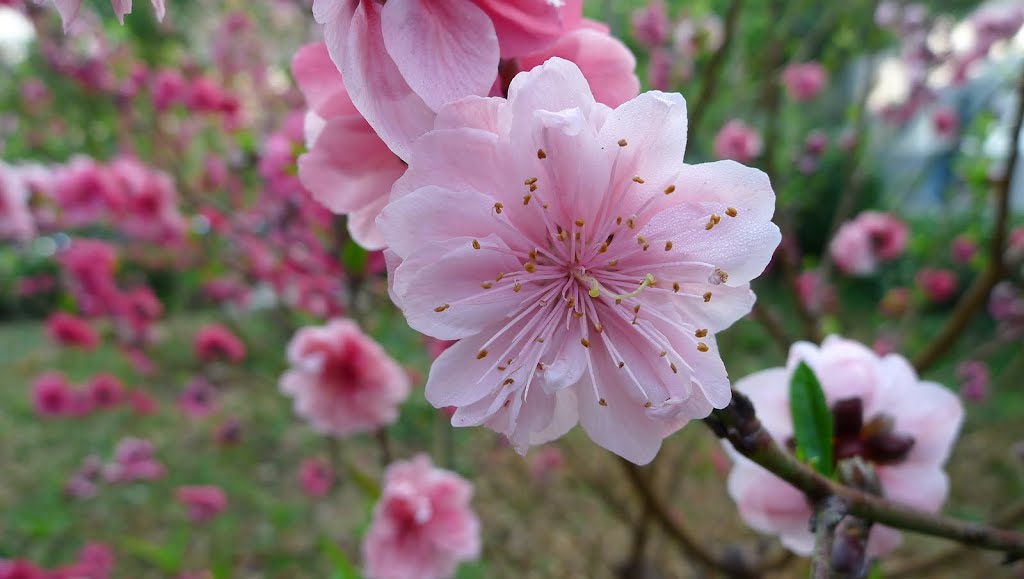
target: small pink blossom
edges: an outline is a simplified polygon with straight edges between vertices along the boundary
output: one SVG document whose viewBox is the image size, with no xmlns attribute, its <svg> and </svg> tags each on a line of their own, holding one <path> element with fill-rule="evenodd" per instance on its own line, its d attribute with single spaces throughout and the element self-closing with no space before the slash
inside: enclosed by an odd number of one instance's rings
<svg viewBox="0 0 1024 579">
<path fill-rule="evenodd" d="M 51 340 L 62 346 L 71 347 L 77 347 L 87 350 L 92 350 L 99 344 L 100 340 L 98 333 L 91 327 L 87 321 L 76 316 L 63 312 L 56 312 L 47 319 L 47 332 Z"/>
<path fill-rule="evenodd" d="M 932 124 L 935 131 L 940 138 L 948 139 L 954 137 L 959 130 L 959 118 L 956 110 L 949 106 L 939 106 L 932 114 Z"/>
<path fill-rule="evenodd" d="M 729 402 L 729 382 L 713 336 L 750 311 L 754 297 L 747 283 L 763 271 L 781 237 L 771 221 L 775 199 L 766 175 L 730 161 L 697 165 L 683 164 L 687 126 L 684 100 L 677 94 L 647 92 L 613 110 L 595 100 L 578 66 L 557 58 L 514 78 L 507 99 L 468 98 L 441 109 L 438 129 L 418 140 L 408 172 L 398 181 L 377 224 L 388 243 L 391 294 L 412 327 L 436 339 L 459 341 L 435 360 L 426 385 L 426 398 L 436 407 L 458 406 L 453 426 L 485 426 L 507 435 L 517 451 L 560 437 L 579 422 L 596 443 L 637 463 L 650 462 L 667 434 Z"/>
<path fill-rule="evenodd" d="M 234 417 L 228 417 L 218 425 L 214 432 L 214 440 L 220 445 L 224 447 L 228 447 L 236 445 L 242 441 L 243 435 L 243 430 L 242 425 L 239 419 Z"/>
<path fill-rule="evenodd" d="M 640 43 L 649 48 L 659 47 L 668 41 L 670 22 L 664 0 L 650 0 L 646 6 L 633 11 L 632 16 L 633 37 Z"/>
<path fill-rule="evenodd" d="M 335 476 L 333 470 L 327 461 L 320 459 L 306 459 L 301 464 L 299 477 L 302 490 L 308 496 L 312 498 L 320 498 L 326 496 L 330 491 L 334 483 Z"/>
<path fill-rule="evenodd" d="M 149 416 L 154 414 L 158 411 L 159 405 L 156 399 L 142 391 L 138 390 L 132 390 L 127 395 L 127 402 L 131 407 L 133 412 L 140 416 Z"/>
<path fill-rule="evenodd" d="M 219 360 L 232 363 L 240 363 L 246 355 L 246 345 L 230 330 L 222 324 L 211 323 L 203 326 L 196 335 L 194 343 L 195 354 L 201 361 L 210 361 Z"/>
<path fill-rule="evenodd" d="M 828 74 L 824 67 L 816 62 L 789 64 L 782 73 L 782 81 L 789 96 L 796 102 L 804 102 L 814 99 L 826 85 Z"/>
<path fill-rule="evenodd" d="M 990 371 L 988 366 L 984 361 L 970 360 L 959 364 L 957 368 L 957 376 L 960 382 L 961 388 L 961 396 L 966 400 L 973 402 L 983 402 L 988 399 L 990 392 Z"/>
<path fill-rule="evenodd" d="M 176 498 L 186 509 L 188 518 L 195 524 L 201 524 L 211 521 L 222 513 L 227 507 L 227 497 L 220 487 L 209 485 L 203 486 L 187 486 L 179 487 L 176 491 Z"/>
<path fill-rule="evenodd" d="M 177 401 L 179 410 L 188 417 L 192 419 L 203 419 L 217 410 L 216 398 L 216 391 L 208 381 L 202 378 L 197 378 L 189 383 L 179 396 Z"/>
<path fill-rule="evenodd" d="M 978 251 L 978 243 L 968 236 L 963 234 L 954 238 L 950 246 L 951 256 L 954 262 L 961 265 L 968 264 Z"/>
<path fill-rule="evenodd" d="M 813 312 L 820 313 L 834 308 L 836 304 L 836 290 L 824 280 L 819 270 L 807 270 L 798 275 L 796 281 L 796 289 L 797 295 L 804 307 Z"/>
<path fill-rule="evenodd" d="M 793 439 L 793 427 L 789 403 L 789 378 L 801 360 L 815 370 L 832 411 L 835 431 L 835 456 L 838 461 L 858 455 L 875 467 L 886 499 L 929 512 L 938 512 L 948 493 L 949 479 L 942 468 L 956 439 L 964 415 L 959 399 L 940 384 L 920 380 L 907 360 L 896 354 L 879 356 L 861 344 L 832 335 L 819 346 L 801 341 L 792 346 L 786 367 L 760 371 L 737 382 L 735 388 L 752 399 L 761 423 L 781 445 Z M 815 541 L 808 525 L 814 509 L 801 492 L 726 446 L 735 464 L 728 480 L 728 490 L 745 522 L 757 531 L 780 536 L 785 547 L 798 554 L 809 555 Z M 871 531 L 867 547 L 869 557 L 883 556 L 897 546 L 901 538 L 896 530 L 876 523 Z"/>
<path fill-rule="evenodd" d="M 470 504 L 473 490 L 472 484 L 454 473 L 436 468 L 425 454 L 411 460 L 394 462 L 386 471 L 382 495 L 375 508 L 373 518 L 362 547 L 365 573 L 369 579 L 444 579 L 452 577 L 459 563 L 479 558 L 481 545 L 480 523 Z"/>
<path fill-rule="evenodd" d="M 49 574 L 43 569 L 37 566 L 32 562 L 25 559 L 16 559 L 14 560 L 0 560 L 0 579 L 49 579 Z"/>
<path fill-rule="evenodd" d="M 898 258 L 905 250 L 909 235 L 909 231 L 905 223 L 892 214 L 873 211 L 864 211 L 853 220 L 845 223 L 840 227 L 830 244 L 829 249 L 832 259 L 843 272 L 852 275 L 867 276 L 876 272 L 880 262 Z"/>
<path fill-rule="evenodd" d="M 94 408 L 107 409 L 117 407 L 124 399 L 125 395 L 124 386 L 118 378 L 109 374 L 100 374 L 93 377 L 88 384 L 88 393 Z"/>
<path fill-rule="evenodd" d="M 29 207 L 30 190 L 15 168 L 0 162 L 0 240 L 27 241 L 35 235 L 36 225 Z"/>
<path fill-rule="evenodd" d="M 958 280 L 956 274 L 948 269 L 928 268 L 923 268 L 916 274 L 915 279 L 917 284 L 930 302 L 938 304 L 945 303 L 955 296 L 958 288 Z"/>
<path fill-rule="evenodd" d="M 105 480 L 110 483 L 121 484 L 139 481 L 152 481 L 162 478 L 166 473 L 165 466 L 155 459 L 152 443 L 147 440 L 130 437 L 120 440 L 114 452 L 114 460 L 103 467 L 103 475 Z"/>
<path fill-rule="evenodd" d="M 733 119 L 726 123 L 717 134 L 714 141 L 715 156 L 720 159 L 730 159 L 742 163 L 749 163 L 761 155 L 763 147 L 761 138 L 756 130 L 737 119 Z"/>
<path fill-rule="evenodd" d="M 71 413 L 74 402 L 71 388 L 63 374 L 57 373 L 46 373 L 37 378 L 33 384 L 32 393 L 34 407 L 38 415 L 45 417 L 54 417 L 65 416 Z"/>
<path fill-rule="evenodd" d="M 302 328 L 294 335 L 287 348 L 287 357 L 291 367 L 280 379 L 281 392 L 294 398 L 295 413 L 307 420 L 317 432 L 341 436 L 373 430 L 394 422 L 398 416 L 398 405 L 408 397 L 410 390 L 409 378 L 399 364 L 377 343 L 361 331 L 355 322 L 345 319 L 336 319 L 323 326 Z"/>
</svg>

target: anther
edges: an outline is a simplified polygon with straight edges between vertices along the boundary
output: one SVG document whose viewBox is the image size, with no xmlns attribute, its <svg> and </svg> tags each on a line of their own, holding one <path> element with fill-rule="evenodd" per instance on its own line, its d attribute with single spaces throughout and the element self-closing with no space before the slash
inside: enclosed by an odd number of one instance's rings
<svg viewBox="0 0 1024 579">
<path fill-rule="evenodd" d="M 512 384 L 514 383 L 514 379 L 510 378 L 508 378 L 504 380 L 502 384 L 503 386 L 507 386 Z"/>
<path fill-rule="evenodd" d="M 516 281 L 513 287 L 513 291 L 517 293 L 521 291 L 522 287 L 521 283 L 518 281 Z"/>
<path fill-rule="evenodd" d="M 537 152 L 537 158 L 540 159 L 545 159 L 547 156 L 546 152 L 542 149 L 538 149 Z"/>
<path fill-rule="evenodd" d="M 705 303 L 710 302 L 712 297 L 712 292 L 707 292 L 703 294 L 703 299 Z"/>
<path fill-rule="evenodd" d="M 718 214 L 712 214 L 710 217 L 708 222 L 705 227 L 706 230 L 710 230 L 716 225 L 720 222 L 721 218 Z"/>
<path fill-rule="evenodd" d="M 650 408 L 652 407 L 652 403 L 649 401 L 647 402 L 645 402 L 644 407 L 646 408 Z"/>
<path fill-rule="evenodd" d="M 538 362 L 536 366 L 536 369 L 539 371 L 544 371 L 545 367 L 543 363 L 542 362 Z"/>
<path fill-rule="evenodd" d="M 477 250 L 481 249 L 481 245 L 478 240 L 474 239 L 472 242 L 472 247 Z"/>
<path fill-rule="evenodd" d="M 584 220 L 580 219 L 576 219 L 574 222 L 577 227 L 583 227 L 585 223 Z"/>
<path fill-rule="evenodd" d="M 649 249 L 650 245 L 646 243 L 645 243 L 642 248 L 643 251 L 647 251 Z"/>
<path fill-rule="evenodd" d="M 532 184 L 531 186 L 530 184 L 530 192 L 536 192 L 538 187 L 536 184 Z M 546 209 L 547 207 L 546 203 L 542 206 Z"/>
<path fill-rule="evenodd" d="M 676 185 L 669 185 L 664 191 L 665 194 L 668 195 L 672 194 L 676 189 Z"/>
<path fill-rule="evenodd" d="M 584 314 L 583 313 L 582 311 L 575 311 L 575 309 L 572 313 L 573 316 L 578 319 L 582 318 Z"/>
<path fill-rule="evenodd" d="M 537 253 L 538 251 L 537 249 L 533 249 L 528 252 L 528 254 L 531 260 L 536 261 L 537 257 Z"/>
<path fill-rule="evenodd" d="M 608 264 L 609 267 L 615 267 L 618 265 L 619 261 L 618 259 L 616 259 L 609 261 Z"/>
<path fill-rule="evenodd" d="M 636 304 L 633 308 L 634 313 L 637 314 L 639 313 L 641 307 L 640 304 Z"/>
<path fill-rule="evenodd" d="M 632 181 L 636 183 L 641 184 L 645 183 L 645 182 L 642 178 L 638 176 L 634 176 L 632 180 Z"/>
<path fill-rule="evenodd" d="M 659 357 L 663 357 L 667 356 L 667 351 L 663 350 L 659 353 Z"/>
<path fill-rule="evenodd" d="M 670 363 L 670 367 L 673 373 L 677 374 L 678 373 L 678 369 L 674 362 L 672 363 Z"/>
<path fill-rule="evenodd" d="M 534 263 L 532 262 L 527 262 L 524 266 L 524 270 L 529 273 L 533 273 L 536 271 L 536 267 Z"/>
<path fill-rule="evenodd" d="M 679 283 L 680 282 L 673 282 L 672 288 L 674 293 L 678 293 L 680 291 L 681 287 Z"/>
<path fill-rule="evenodd" d="M 486 281 L 480 284 L 483 289 L 491 289 L 493 286 L 492 282 L 488 281 Z"/>
<path fill-rule="evenodd" d="M 618 366 L 619 369 L 621 369 L 625 367 L 625 363 L 624 361 L 620 361 L 617 366 Z"/>
<path fill-rule="evenodd" d="M 594 323 L 594 328 L 597 333 L 600 334 L 603 332 L 603 326 L 601 323 L 597 322 L 598 323 Z"/>
<path fill-rule="evenodd" d="M 489 352 L 485 349 L 479 351 L 476 357 L 478 360 L 481 359 L 485 358 Z"/>
<path fill-rule="evenodd" d="M 624 147 L 628 145 L 628 143 L 626 139 L 621 139 L 617 142 L 620 147 Z"/>
<path fill-rule="evenodd" d="M 623 218 L 620 216 L 619 215 L 616 219 L 616 225 L 621 225 Z"/>
<path fill-rule="evenodd" d="M 495 280 L 496 282 L 500 282 L 503 278 L 505 274 L 503 273 L 499 273 L 498 275 L 497 273 Z"/>
<path fill-rule="evenodd" d="M 706 352 L 710 349 L 709 348 L 707 344 L 703 342 L 698 342 L 697 345 L 697 350 L 701 352 Z"/>
<path fill-rule="evenodd" d="M 627 225 L 629 229 L 634 229 L 635 227 L 635 221 L 634 217 L 631 217 L 627 219 Z"/>
<path fill-rule="evenodd" d="M 585 338 L 581 338 L 581 341 L 580 341 L 583 346 L 583 347 L 588 348 L 590 347 L 590 341 Z"/>
<path fill-rule="evenodd" d="M 532 177 L 524 181 L 524 185 L 531 185 L 535 184 L 538 180 L 538 178 L 536 177 Z"/>
<path fill-rule="evenodd" d="M 671 250 L 673 246 L 673 242 L 670 240 L 665 242 L 665 251 L 671 251 Z"/>
<path fill-rule="evenodd" d="M 644 245 L 647 243 L 645 237 L 639 234 L 636 238 L 638 244 L 640 245 Z"/>
<path fill-rule="evenodd" d="M 494 209 L 497 214 L 502 214 L 503 204 L 497 201 L 494 205 Z"/>
<path fill-rule="evenodd" d="M 725 212 L 729 217 L 736 217 L 738 213 L 736 209 L 732 207 L 728 207 Z"/>
<path fill-rule="evenodd" d="M 523 197 L 523 204 L 524 206 L 529 204 L 530 200 L 532 199 L 532 195 L 528 194 Z"/>
<path fill-rule="evenodd" d="M 697 329 L 695 333 L 695 337 L 700 338 L 706 337 L 708 334 L 708 329 Z"/>
<path fill-rule="evenodd" d="M 434 311 L 440 313 L 450 308 L 450 304 L 444 304 L 435 308 L 434 307 Z"/>
<path fill-rule="evenodd" d="M 608 405 L 607 401 L 603 398 L 600 398 L 599 401 L 599 405 L 602 406 L 608 406 Z"/>
<path fill-rule="evenodd" d="M 599 253 L 606 253 L 609 247 L 608 243 L 602 243 L 599 249 Z"/>
<path fill-rule="evenodd" d="M 508 369 L 508 367 L 506 366 L 497 366 L 496 368 L 497 370 L 502 372 Z"/>
</svg>

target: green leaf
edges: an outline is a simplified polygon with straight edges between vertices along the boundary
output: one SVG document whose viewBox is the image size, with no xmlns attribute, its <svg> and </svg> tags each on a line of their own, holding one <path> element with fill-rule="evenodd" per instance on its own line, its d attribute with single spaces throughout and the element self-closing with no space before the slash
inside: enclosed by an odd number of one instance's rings
<svg viewBox="0 0 1024 579">
<path fill-rule="evenodd" d="M 833 470 L 833 418 L 818 378 L 806 363 L 801 362 L 794 373 L 790 383 L 790 404 L 794 425 L 797 457 L 812 466 L 823 475 L 831 477 Z"/>
<path fill-rule="evenodd" d="M 324 554 L 330 561 L 333 567 L 334 571 L 331 576 L 332 579 L 360 579 L 360 574 L 356 567 L 349 560 L 345 553 L 334 541 L 329 538 L 324 538 L 322 545 L 322 550 Z"/>
<path fill-rule="evenodd" d="M 349 460 L 345 459 L 345 465 L 347 473 L 351 479 L 361 490 L 367 498 L 369 503 L 373 503 L 377 501 L 381 494 L 380 484 L 371 476 L 362 471 L 356 464 Z"/>
<path fill-rule="evenodd" d="M 350 239 L 345 244 L 342 250 L 342 254 L 341 259 L 347 271 L 358 275 L 364 271 L 368 258 L 368 252 Z"/>
<path fill-rule="evenodd" d="M 124 537 L 120 543 L 121 551 L 138 558 L 168 574 L 177 574 L 179 570 L 180 553 L 174 548 L 170 546 L 157 544 L 131 537 Z"/>
</svg>

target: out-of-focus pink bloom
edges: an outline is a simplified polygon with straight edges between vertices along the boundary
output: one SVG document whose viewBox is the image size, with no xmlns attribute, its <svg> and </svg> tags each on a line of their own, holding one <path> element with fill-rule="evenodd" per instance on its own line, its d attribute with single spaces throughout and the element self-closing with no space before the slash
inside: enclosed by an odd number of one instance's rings
<svg viewBox="0 0 1024 579">
<path fill-rule="evenodd" d="M 930 302 L 940 304 L 948 301 L 955 296 L 958 288 L 958 280 L 956 274 L 948 269 L 930 268 L 923 268 L 916 274 L 915 281 Z"/>
<path fill-rule="evenodd" d="M 202 327 L 196 335 L 194 345 L 196 356 L 203 361 L 209 361 L 220 360 L 235 363 L 240 362 L 244 359 L 246 352 L 245 344 L 226 327 L 221 324 L 213 323 Z"/>
<path fill-rule="evenodd" d="M 809 270 L 800 273 L 796 280 L 796 289 L 798 297 L 806 308 L 813 312 L 820 313 L 832 308 L 836 302 L 836 296 L 835 289 L 823 281 L 819 270 Z"/>
<path fill-rule="evenodd" d="M 36 226 L 29 205 L 30 191 L 16 169 L 0 162 L 0 240 L 9 240 L 24 241 L 34 237 L 36 230 Z"/>
<path fill-rule="evenodd" d="M 896 287 L 887 291 L 880 303 L 880 311 L 886 316 L 892 318 L 897 318 L 903 316 L 906 312 L 910 304 L 910 290 L 905 287 Z"/>
<path fill-rule="evenodd" d="M 1024 330 L 1024 296 L 1018 288 L 1010 281 L 1002 281 L 994 287 L 989 298 L 988 308 L 990 315 L 1004 327 L 1012 331 Z"/>
<path fill-rule="evenodd" d="M 749 163 L 761 155 L 764 145 L 758 132 L 738 119 L 729 120 L 719 131 L 714 139 L 714 153 L 720 159 L 729 159 L 744 163 Z"/>
<path fill-rule="evenodd" d="M 1024 261 L 1024 227 L 1019 227 L 1011 230 L 1009 237 L 1005 257 L 1007 261 L 1012 264 L 1017 262 Z"/>
<path fill-rule="evenodd" d="M 530 470 L 533 477 L 537 480 L 542 482 L 547 481 L 557 472 L 563 469 L 565 465 L 565 459 L 560 449 L 556 446 L 545 446 L 539 452 L 535 454 L 530 464 Z"/>
<path fill-rule="evenodd" d="M 977 252 L 978 248 L 977 242 L 967 235 L 960 235 L 953 239 L 950 249 L 952 258 L 955 263 L 963 265 L 969 263 Z"/>
<path fill-rule="evenodd" d="M 374 222 L 385 204 L 394 181 L 404 173 L 405 165 L 378 136 L 352 103 L 341 76 L 328 54 L 323 42 L 302 47 L 295 57 L 291 68 L 309 106 L 305 130 L 309 151 L 299 158 L 299 179 L 320 203 L 335 213 L 347 214 L 349 232 L 358 243 L 368 248 L 379 249 L 383 244 Z M 360 151 L 359 155 L 351 155 L 352 150 Z"/>
<path fill-rule="evenodd" d="M 67 32 L 77 18 L 81 8 L 82 0 L 53 0 L 53 3 L 61 16 L 65 32 Z M 124 15 L 132 13 L 132 0 L 111 0 L 113 10 L 120 23 L 124 23 Z M 166 13 L 165 0 L 151 0 L 157 19 L 162 21 Z"/>
<path fill-rule="evenodd" d="M 157 71 L 153 78 L 151 88 L 151 93 L 154 105 L 157 111 L 165 111 L 175 104 L 184 104 L 188 88 L 187 80 L 176 70 L 168 69 Z"/>
<path fill-rule="evenodd" d="M 141 416 L 149 416 L 154 414 L 158 411 L 159 405 L 156 399 L 144 392 L 139 390 L 132 390 L 127 395 L 127 402 L 131 407 L 134 413 Z"/>
<path fill-rule="evenodd" d="M 957 376 L 960 381 L 961 389 L 960 391 L 963 398 L 971 402 L 983 402 L 988 399 L 990 392 L 989 386 L 990 380 L 990 371 L 987 364 L 983 361 L 971 360 L 960 363 L 957 368 Z"/>
<path fill-rule="evenodd" d="M 715 15 L 709 15 L 702 18 L 683 17 L 676 24 L 673 31 L 673 40 L 675 51 L 681 56 L 691 61 L 701 53 L 718 50 L 723 41 L 723 27 L 721 19 Z"/>
<path fill-rule="evenodd" d="M 664 0 L 652 0 L 645 6 L 632 12 L 632 26 L 634 39 L 649 48 L 660 47 L 668 41 L 670 22 Z"/>
<path fill-rule="evenodd" d="M 93 377 L 88 384 L 88 392 L 94 408 L 107 409 L 117 407 L 124 399 L 125 395 L 124 386 L 118 378 L 109 374 L 100 374 Z"/>
<path fill-rule="evenodd" d="M 457 342 L 453 340 L 440 340 L 426 336 L 427 349 L 428 353 L 432 359 L 436 359 L 446 350 Z"/>
<path fill-rule="evenodd" d="M 859 343 L 830 335 L 821 346 L 799 341 L 791 348 L 787 367 L 763 370 L 736 382 L 736 389 L 750 397 L 766 430 L 783 445 L 792 440 L 793 428 L 789 402 L 789 378 L 802 360 L 816 372 L 832 411 L 835 431 L 834 454 L 836 461 L 858 456 L 873 465 L 887 500 L 935 513 L 946 499 L 949 481 L 942 467 L 956 439 L 964 413 L 959 399 L 940 384 L 920 380 L 906 359 L 894 353 L 881 357 Z M 726 446 L 735 464 L 728 481 L 728 489 L 746 523 L 758 531 L 780 536 L 785 547 L 801 555 L 809 555 L 815 542 L 808 523 L 814 510 L 801 492 Z M 868 556 L 878 557 L 892 550 L 900 542 L 900 534 L 891 528 L 875 524 L 868 539 Z"/>
<path fill-rule="evenodd" d="M 349 87 L 353 103 L 393 151 L 408 161 L 412 142 L 432 127 L 435 111 L 445 104 L 470 95 L 487 96 L 498 70 L 499 59 L 515 58 L 541 50 L 553 44 L 565 30 L 572 30 L 582 17 L 582 1 L 574 0 L 557 4 L 543 0 L 510 3 L 505 0 L 414 0 L 381 4 L 372 0 L 314 0 L 313 15 L 323 25 L 327 48 Z"/>
<path fill-rule="evenodd" d="M 211 414 L 217 409 L 216 398 L 216 391 L 208 381 L 202 378 L 197 378 L 190 382 L 179 396 L 177 402 L 180 411 L 190 418 L 195 419 L 202 419 Z"/>
<path fill-rule="evenodd" d="M 66 416 L 72 411 L 73 399 L 73 392 L 63 374 L 53 372 L 44 374 L 38 377 L 33 384 L 32 393 L 33 404 L 38 415 L 45 417 L 53 417 Z"/>
<path fill-rule="evenodd" d="M 57 258 L 66 277 L 69 281 L 79 307 L 88 316 L 93 316 L 110 313 L 121 300 L 114 276 L 117 264 L 117 251 L 112 245 L 97 240 L 85 239 L 75 239 L 68 248 L 59 253 Z"/>
<path fill-rule="evenodd" d="M 889 336 L 879 336 L 872 345 L 872 350 L 881 357 L 889 354 L 895 353 L 896 349 L 896 344 Z"/>
<path fill-rule="evenodd" d="M 805 63 L 794 63 L 787 66 L 782 73 L 782 81 L 789 96 L 796 102 L 804 102 L 814 99 L 826 85 L 828 73 L 823 66 L 815 61 Z"/>
<path fill-rule="evenodd" d="M 842 225 L 831 242 L 829 249 L 834 262 L 844 273 L 863 276 L 870 275 L 876 272 L 880 262 L 898 258 L 905 250 L 910 231 L 904 222 L 891 214 L 874 211 L 864 211 L 853 220 Z"/>
<path fill-rule="evenodd" d="M 398 405 L 406 399 L 410 391 L 409 379 L 399 364 L 387 354 L 382 347 L 361 331 L 354 321 L 336 318 L 323 326 L 302 328 L 295 335 L 287 347 L 287 355 L 291 368 L 281 377 L 280 386 L 282 392 L 294 398 L 295 412 L 310 422 L 311 426 L 318 432 L 340 436 L 376 429 L 395 421 L 398 416 Z"/>
<path fill-rule="evenodd" d="M 95 455 L 91 455 L 86 458 L 81 467 L 73 475 L 65 485 L 64 492 L 66 496 L 76 499 L 88 499 L 94 497 L 97 493 L 97 484 L 99 481 L 102 470 L 102 464 L 99 458 Z"/>
<path fill-rule="evenodd" d="M 109 579 L 114 568 L 115 562 L 115 556 L 113 550 L 107 545 L 99 543 L 91 543 L 86 545 L 80 550 L 77 561 L 69 565 L 64 566 L 51 572 L 49 579 Z"/>
<path fill-rule="evenodd" d="M 47 319 L 47 331 L 50 339 L 61 346 L 72 347 L 79 347 L 86 350 L 92 350 L 99 344 L 100 340 L 98 333 L 85 320 L 64 312 L 57 312 Z"/>
<path fill-rule="evenodd" d="M 648 66 L 647 82 L 652 89 L 666 91 L 670 90 L 672 82 L 672 71 L 674 63 L 671 53 L 667 49 L 659 48 L 651 51 Z"/>
<path fill-rule="evenodd" d="M 116 448 L 113 461 L 104 466 L 103 471 L 104 479 L 111 483 L 128 483 L 138 481 L 152 481 L 162 478 L 166 473 L 165 467 L 155 458 L 152 443 L 147 440 L 129 437 L 120 440 Z"/>
<path fill-rule="evenodd" d="M 459 563 L 476 559 L 481 552 L 480 523 L 470 504 L 473 490 L 470 482 L 451 472 L 435 468 L 427 455 L 420 455 L 409 461 L 398 461 L 388 467 L 381 497 L 375 508 L 373 518 L 362 546 L 365 573 L 369 579 L 445 579 L 453 576 Z"/>
<path fill-rule="evenodd" d="M 954 137 L 959 130 L 959 118 L 956 110 L 949 106 L 940 106 L 932 113 L 932 124 L 935 131 L 940 138 L 948 139 Z"/>
<path fill-rule="evenodd" d="M 183 237 L 187 227 L 185 220 L 178 209 L 178 195 L 172 178 L 164 172 L 155 170 L 130 157 L 121 157 L 112 162 L 109 167 L 112 177 L 117 180 L 123 199 L 122 212 L 116 224 L 127 236 L 145 241 L 158 242 L 169 242 L 178 240 Z"/>
<path fill-rule="evenodd" d="M 227 508 L 227 497 L 220 487 L 209 485 L 187 486 L 179 487 L 176 491 L 176 498 L 186 509 L 188 518 L 195 524 L 203 524 L 219 516 Z"/>
<path fill-rule="evenodd" d="M 306 495 L 313 498 L 320 498 L 327 495 L 330 491 L 334 483 L 335 475 L 329 463 L 321 459 L 306 459 L 301 464 L 299 476 L 301 488 Z"/>
<path fill-rule="evenodd" d="M 56 203 L 60 207 L 62 221 L 66 226 L 75 227 L 91 224 L 106 216 L 120 212 L 123 206 L 123 194 L 116 181 L 107 169 L 92 159 L 85 157 L 77 157 L 57 170 L 54 179 L 54 191 Z"/>
<path fill-rule="evenodd" d="M 37 566 L 30 561 L 23 559 L 17 559 L 9 561 L 0 560 L 0 579 L 49 579 L 49 574 L 43 569 Z"/>
<path fill-rule="evenodd" d="M 820 130 L 813 130 L 806 136 L 804 148 L 807 155 L 814 157 L 820 157 L 824 152 L 828 145 L 828 135 L 824 132 Z"/>
<path fill-rule="evenodd" d="M 729 383 L 713 335 L 750 311 L 754 297 L 747 283 L 763 271 L 781 237 L 773 223 L 774 195 L 765 174 L 729 161 L 692 166 L 682 163 L 686 132 L 685 103 L 679 94 L 647 92 L 613 110 L 595 101 L 580 70 L 567 60 L 553 59 L 513 79 L 507 100 L 469 98 L 448 106 L 439 113 L 439 129 L 418 140 L 408 172 L 397 182 L 378 224 L 387 242 L 392 297 L 414 329 L 439 340 L 460 340 L 434 362 L 425 390 L 434 407 L 458 406 L 454 426 L 486 426 L 507 435 L 518 451 L 560 437 L 579 421 L 594 441 L 636 463 L 652 460 L 663 438 L 690 420 L 729 403 Z"/>
</svg>

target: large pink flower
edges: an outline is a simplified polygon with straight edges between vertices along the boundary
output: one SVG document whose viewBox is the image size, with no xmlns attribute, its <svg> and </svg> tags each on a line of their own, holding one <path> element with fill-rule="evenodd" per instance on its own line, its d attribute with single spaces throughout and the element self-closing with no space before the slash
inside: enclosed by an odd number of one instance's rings
<svg viewBox="0 0 1024 579">
<path fill-rule="evenodd" d="M 300 157 L 298 163 L 300 180 L 318 201 L 333 212 L 348 215 L 348 229 L 353 238 L 362 246 L 373 249 L 384 247 L 374 221 L 386 203 L 392 184 L 405 171 L 405 165 L 387 146 L 353 105 L 339 72 L 331 60 L 323 43 L 304 46 L 295 56 L 292 67 L 296 79 L 305 96 L 309 110 L 306 119 L 306 137 L 309 152 Z"/>
<path fill-rule="evenodd" d="M 23 241 L 32 238 L 35 234 L 36 227 L 29 206 L 30 191 L 23 180 L 18 174 L 16 169 L 0 162 L 0 240 L 12 240 Z"/>
<path fill-rule="evenodd" d="M 480 522 L 471 508 L 472 484 L 452 472 L 435 468 L 425 454 L 411 460 L 397 462 L 388 467 L 382 495 L 375 508 L 374 517 L 363 544 L 364 570 L 369 579 L 443 579 L 453 576 L 458 563 L 478 558 L 480 550 Z"/>
<path fill-rule="evenodd" d="M 343 74 L 353 102 L 392 150 L 404 159 L 408 159 L 412 143 L 432 126 L 435 111 L 445 104 L 468 95 L 487 95 L 494 83 L 500 60 L 515 58 L 539 51 L 553 44 L 564 31 L 574 29 L 582 15 L 582 0 L 565 2 L 548 0 L 397 0 L 384 3 L 373 0 L 314 0 L 313 11 L 316 20 L 324 25 L 325 41 L 332 58 Z"/>
<path fill-rule="evenodd" d="M 964 413 L 959 399 L 940 384 L 921 381 L 905 358 L 894 353 L 881 357 L 861 344 L 832 335 L 820 346 L 800 341 L 791 348 L 787 367 L 764 370 L 738 381 L 735 387 L 752 399 L 762 424 L 781 445 L 794 437 L 788 397 L 790 376 L 800 361 L 806 362 L 818 375 L 835 420 L 835 456 L 839 459 L 860 456 L 874 465 L 887 499 L 931 512 L 939 510 L 948 492 L 948 478 L 942 467 L 957 436 Z M 810 554 L 814 540 L 808 525 L 813 509 L 801 492 L 727 447 L 735 463 L 728 481 L 728 491 L 737 504 L 742 518 L 755 530 L 780 536 L 785 547 L 801 555 Z M 867 548 L 870 556 L 879 556 L 895 548 L 901 538 L 894 529 L 875 524 Z"/>
<path fill-rule="evenodd" d="M 401 366 L 384 351 L 382 347 L 361 331 L 353 321 L 338 318 L 321 327 L 306 327 L 299 330 L 288 345 L 287 354 L 291 368 L 281 377 L 280 386 L 282 392 L 295 398 L 295 412 L 309 421 L 314 429 L 320 432 L 341 436 L 375 429 L 395 421 L 398 416 L 398 405 L 408 397 L 410 389 L 409 379 Z"/>
<path fill-rule="evenodd" d="M 613 110 L 596 102 L 576 65 L 558 58 L 513 79 L 508 98 L 467 98 L 440 111 L 437 129 L 418 140 L 408 172 L 397 183 L 378 224 L 387 242 L 392 296 L 414 328 L 439 340 L 460 340 L 435 361 L 426 386 L 427 399 L 438 408 L 457 406 L 453 425 L 485 425 L 507 435 L 518 450 L 559 437 L 579 421 L 595 442 L 639 464 L 653 459 L 664 435 L 730 401 L 729 382 L 713 336 L 747 313 L 755 300 L 747 283 L 763 270 L 781 237 L 771 221 L 775 197 L 765 174 L 729 161 L 692 166 L 682 163 L 686 137 L 686 107 L 681 95 L 650 91 Z"/>
</svg>

